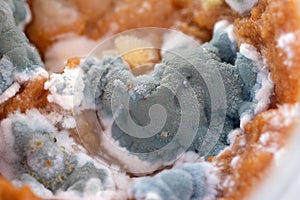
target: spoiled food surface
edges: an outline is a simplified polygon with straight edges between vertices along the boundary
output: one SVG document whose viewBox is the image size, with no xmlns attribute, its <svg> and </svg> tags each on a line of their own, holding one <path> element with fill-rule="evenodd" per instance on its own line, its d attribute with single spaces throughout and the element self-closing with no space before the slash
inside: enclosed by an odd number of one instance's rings
<svg viewBox="0 0 300 200">
<path fill-rule="evenodd" d="M 142 153 L 140 159 L 153 162 L 162 157 L 168 161 L 173 159 L 179 146 L 166 150 L 163 155 L 147 155 L 163 147 L 175 138 L 181 147 L 198 153 L 202 156 L 215 155 L 227 145 L 227 133 L 239 125 L 240 114 L 246 112 L 253 112 L 256 103 L 251 93 L 256 80 L 255 66 L 253 61 L 238 53 L 235 41 L 231 41 L 228 34 L 224 29 L 216 30 L 212 41 L 197 48 L 175 50 L 171 53 L 166 53 L 163 57 L 161 63 L 156 65 L 152 73 L 135 77 L 130 71 L 126 63 L 119 57 L 115 58 L 109 57 L 99 60 L 92 58 L 87 59 L 82 65 L 84 88 L 84 98 L 82 104 L 83 109 L 90 109 L 95 106 L 101 119 L 114 117 L 114 122 L 112 126 L 112 137 L 119 142 L 120 147 L 125 147 L 130 153 Z M 152 106 L 157 103 L 161 104 L 167 114 L 166 122 L 161 130 L 150 128 L 141 130 L 135 127 L 146 126 L 151 127 L 150 119 Z M 212 125 L 211 129 L 215 130 L 212 134 L 216 140 L 210 140 L 213 149 L 201 147 L 211 121 L 211 115 L 216 119 L 225 121 L 224 127 L 220 130 Z M 177 138 L 180 121 L 184 117 L 189 120 L 183 137 L 192 139 L 191 144 L 185 144 L 185 140 L 181 137 Z M 217 96 L 215 106 L 211 102 L 211 93 L 222 95 L 220 88 L 213 88 L 210 92 L 207 88 L 209 84 L 215 84 L 219 81 L 224 90 L 224 96 Z M 194 127 L 196 131 L 195 138 L 191 135 Z M 225 109 L 220 108 L 221 103 L 225 103 Z M 199 119 L 196 123 L 192 123 L 197 119 L 197 114 Z M 160 122 L 156 122 L 156 129 Z M 150 132 L 155 131 L 155 136 Z M 145 136 L 140 137 L 143 133 Z"/>
<path fill-rule="evenodd" d="M 217 173 L 213 173 L 214 169 L 213 166 L 207 163 L 188 163 L 172 169 L 163 171 L 153 177 L 149 177 L 137 178 L 133 183 L 130 190 L 130 195 L 137 200 L 141 200 L 149 198 L 158 199 L 183 200 L 190 200 L 211 199 L 215 198 L 218 181 Z"/>
<path fill-rule="evenodd" d="M 59 190 L 66 191 L 76 191 L 78 195 L 83 195 L 84 192 L 89 192 L 86 186 L 90 180 L 96 180 L 96 185 L 101 191 L 105 190 L 111 186 L 110 174 L 108 169 L 103 166 L 96 165 L 92 159 L 88 155 L 83 156 L 72 152 L 70 146 L 67 142 L 72 142 L 71 138 L 66 142 L 63 136 L 66 132 L 60 132 L 50 123 L 48 119 L 36 110 L 31 110 L 23 114 L 17 113 L 2 121 L 1 124 L 1 138 L 2 138 L 0 151 L 2 159 L 0 168 L 4 173 L 3 175 L 11 179 L 32 181 L 36 182 L 36 186 L 52 191 L 54 193 Z M 9 170 L 2 169 L 6 165 L 10 166 Z"/>
<path fill-rule="evenodd" d="M 214 24 L 218 21 L 224 19 L 233 22 L 238 13 L 234 11 L 222 0 L 213 1 L 207 0 L 200 1 L 180 0 L 163 0 L 159 1 L 153 0 L 123 0 L 119 1 L 115 0 L 101 0 L 103 1 L 88 0 L 83 3 L 78 0 L 71 0 L 63 1 L 59 0 L 51 1 L 51 3 L 37 0 L 31 0 L 30 5 L 32 11 L 33 19 L 27 28 L 26 33 L 31 41 L 40 51 L 44 59 L 48 48 L 60 40 L 60 36 L 65 35 L 74 34 L 80 36 L 87 36 L 90 40 L 95 40 L 130 29 L 146 27 L 152 27 L 175 28 L 195 37 L 204 42 L 210 40 L 212 35 Z M 59 66 L 47 66 L 47 68 L 54 68 Z M 80 55 L 71 55 L 75 57 Z"/>
<path fill-rule="evenodd" d="M 17 26 L 17 25 L 22 18 L 19 19 L 18 15 L 13 14 L 23 12 L 24 5 L 17 1 L 19 3 L 17 7 L 12 1 L 10 4 L 5 1 L 1 1 L 0 4 L 0 35 L 0 40 L 1 44 L 0 49 L 0 57 L 6 56 L 13 64 L 17 71 L 35 70 L 43 66 L 43 64 L 38 54 L 34 48 L 30 45 L 28 40 L 24 34 Z M 13 9 L 16 11 L 13 13 Z"/>
<path fill-rule="evenodd" d="M 256 117 L 253 121 L 246 125 L 244 129 L 244 134 L 237 137 L 231 148 L 226 150 L 217 157 L 213 159 L 213 163 L 221 169 L 221 173 L 223 189 L 219 196 L 220 199 L 241 199 L 245 197 L 257 183 L 265 177 L 265 170 L 270 164 L 274 157 L 275 152 L 285 144 L 285 140 L 291 129 L 297 122 L 299 110 L 298 105 L 284 105 L 276 109 L 265 112 Z M 293 103 L 298 101 L 299 93 L 299 80 L 298 57 L 290 56 L 294 53 L 297 56 L 299 48 L 298 42 L 292 42 L 299 40 L 298 31 L 298 17 L 295 2 L 290 0 L 285 1 L 273 0 L 275 1 L 260 0 L 251 12 L 251 16 L 236 21 L 236 31 L 240 43 L 245 42 L 254 45 L 268 60 L 272 74 L 272 78 L 276 85 L 276 97 L 278 103 Z M 42 86 L 46 78 L 37 82 L 32 81 L 18 94 L 18 98 L 11 100 L 1 108 L 3 111 L 3 119 L 8 114 L 18 109 L 24 111 L 29 108 L 38 107 L 42 107 L 47 104 L 46 97 L 47 95 L 35 104 L 31 97 L 37 97 L 45 92 Z M 196 13 L 195 18 L 199 26 L 201 23 L 210 23 L 200 19 L 208 13 L 202 11 L 193 13 L 192 17 Z M 187 6 L 181 1 L 176 1 L 178 7 L 182 7 Z M 202 4 L 202 8 L 215 8 L 210 4 Z M 225 8 L 221 1 L 215 1 L 219 5 L 223 5 L 218 8 Z M 232 16 L 229 9 L 224 11 L 228 16 Z M 9 79 L 5 78 L 6 83 L 11 83 Z M 29 193 L 30 199 L 34 198 Z M 189 29 L 192 33 L 195 29 Z M 210 34 L 206 33 L 208 39 Z M 12 195 L 18 194 L 14 191 Z M 82 183 L 78 183 L 79 188 Z M 199 33 L 195 30 L 194 34 Z M 221 12 L 212 12 L 217 14 Z M 204 27 L 208 24 L 202 24 Z M 21 196 L 17 195 L 16 199 Z"/>
<path fill-rule="evenodd" d="M 218 195 L 221 200 L 242 199 L 251 194 L 251 193 L 260 182 L 269 175 L 270 169 L 276 157 L 277 152 L 284 148 L 292 132 L 300 119 L 300 114 L 299 104 L 295 105 L 287 105 L 281 106 L 277 109 L 266 111 L 260 114 L 251 122 L 250 122 L 245 126 L 244 131 L 239 132 L 236 137 L 230 148 L 226 149 L 212 160 L 213 164 L 221 170 L 220 178 L 221 177 L 222 192 Z"/>
<path fill-rule="evenodd" d="M 0 198 L 3 200 L 38 200 L 41 198 L 36 197 L 27 185 L 19 189 L 15 188 L 11 183 L 6 180 L 1 176 L 0 177 Z"/>
<path fill-rule="evenodd" d="M 291 0 L 282 1 L 278 0 L 260 0 L 257 6 L 254 7 L 251 12 L 251 16 L 246 17 L 239 19 L 235 22 L 235 32 L 240 43 L 246 43 L 251 44 L 257 48 L 267 60 L 271 74 L 271 78 L 276 85 L 275 89 L 276 103 L 282 104 L 299 102 L 300 98 L 300 76 L 299 72 L 300 68 L 300 60 L 299 56 L 290 56 L 293 55 L 299 55 L 300 51 L 300 39 L 299 16 L 298 7 L 295 1 Z"/>
<path fill-rule="evenodd" d="M 1 56 L 0 65 L 0 95 L 1 103 L 0 108 L 1 112 L 0 117 L 2 119 L 7 116 L 7 114 L 18 109 L 24 111 L 29 108 L 38 107 L 42 104 L 46 104 L 43 98 L 43 94 L 45 93 L 40 86 L 45 78 L 45 72 L 43 69 L 43 64 L 39 55 L 34 47 L 32 47 L 25 35 L 17 25 L 26 19 L 27 13 L 25 2 L 19 1 L 0 1 L 0 58 Z M 31 77 L 35 77 L 36 85 L 32 84 L 33 80 L 27 83 L 26 83 Z M 18 98 L 10 98 L 14 96 L 18 96 Z"/>
</svg>

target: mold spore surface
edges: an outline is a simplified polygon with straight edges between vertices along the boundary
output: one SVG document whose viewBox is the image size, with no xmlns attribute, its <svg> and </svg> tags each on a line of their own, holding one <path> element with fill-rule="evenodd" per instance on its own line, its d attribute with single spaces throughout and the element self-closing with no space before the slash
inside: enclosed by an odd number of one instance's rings
<svg viewBox="0 0 300 200">
<path fill-rule="evenodd" d="M 11 97 L 16 93 L 19 88 L 19 83 L 23 83 L 24 79 L 31 77 L 34 73 L 43 69 L 43 64 L 41 59 L 35 48 L 31 46 L 28 40 L 25 35 L 19 27 L 26 19 L 30 15 L 27 5 L 25 1 L 17 0 L 14 1 L 10 0 L 4 0 L 0 2 L 0 71 L 0 95 L 4 94 L 4 96 L 0 96 L 0 101 L 1 103 Z M 11 87 L 10 91 L 5 93 L 6 90 L 10 88 Z M 24 76 L 19 76 L 22 74 Z"/>
<path fill-rule="evenodd" d="M 152 177 L 147 177 L 137 178 L 133 183 L 130 190 L 130 195 L 138 200 L 147 199 L 154 199 L 156 200 L 161 199 L 184 200 L 214 199 L 216 193 L 218 177 L 216 173 L 209 172 L 212 168 L 211 164 L 203 163 L 188 163 L 181 166 L 174 168 L 170 170 L 165 170 Z"/>
<path fill-rule="evenodd" d="M 156 65 L 154 71 L 146 75 L 134 76 L 130 71 L 127 64 L 119 57 L 107 57 L 101 60 L 89 58 L 82 64 L 85 98 L 82 104 L 87 108 L 92 108 L 91 104 L 95 105 L 100 119 L 109 118 L 113 119 L 111 135 L 121 147 L 125 147 L 129 152 L 138 155 L 142 160 L 155 161 L 162 159 L 166 161 L 176 158 L 179 149 L 189 150 L 197 152 L 202 156 L 215 155 L 228 144 L 226 135 L 232 130 L 239 127 L 240 114 L 246 111 L 251 113 L 254 106 L 253 97 L 251 92 L 256 81 L 256 74 L 254 62 L 238 52 L 237 45 L 225 29 L 221 28 L 215 31 L 212 41 L 204 44 L 197 48 L 183 49 L 176 49 L 164 54 L 162 62 Z M 191 120 L 198 119 L 196 123 L 191 123 L 180 128 L 184 116 Z M 220 89 L 216 88 L 213 92 L 208 85 L 221 80 L 222 85 Z M 218 96 L 212 105 L 212 94 L 222 93 L 222 88 L 225 90 L 224 96 Z M 170 148 L 162 151 L 159 150 L 170 143 L 177 143 Z M 213 139 L 207 137 L 208 130 L 212 133 Z M 219 120 L 219 124 L 210 124 L 215 119 Z M 203 143 L 211 143 L 207 148 L 203 147 Z M 182 137 L 177 137 L 179 130 L 183 133 Z M 191 144 L 187 145 L 187 138 L 191 139 Z M 225 103 L 225 109 L 220 108 Z M 153 126 L 153 122 L 158 123 Z M 216 80 L 219 76 L 220 80 Z"/>
<path fill-rule="evenodd" d="M 58 131 L 38 110 L 31 110 L 24 114 L 18 113 L 11 115 L 1 123 L 2 129 L 1 135 L 4 138 L 10 138 L 10 140 L 5 140 L 1 142 L 2 147 L 0 152 L 2 157 L 15 171 L 16 177 L 12 177 L 17 180 L 21 180 L 24 175 L 30 176 L 35 180 L 54 193 L 59 190 L 71 190 L 75 191 L 80 195 L 85 192 L 86 184 L 91 180 L 97 180 L 98 187 L 104 190 L 110 185 L 110 174 L 108 169 L 103 166 L 99 166 L 99 164 L 95 164 L 93 159 L 86 155 L 84 159 L 78 154 L 71 152 L 61 145 L 64 141 L 58 141 L 65 137 L 60 137 L 60 135 L 64 133 Z M 6 170 L 0 171 L 6 176 Z"/>
</svg>

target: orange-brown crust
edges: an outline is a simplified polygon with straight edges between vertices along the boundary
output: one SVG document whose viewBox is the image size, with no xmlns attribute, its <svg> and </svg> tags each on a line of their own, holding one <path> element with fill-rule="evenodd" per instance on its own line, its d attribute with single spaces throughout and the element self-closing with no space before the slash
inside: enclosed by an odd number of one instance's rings
<svg viewBox="0 0 300 200">
<path fill-rule="evenodd" d="M 238 15 L 237 13 L 230 9 L 230 7 L 226 4 L 224 0 L 209 1 L 209 0 L 196 1 L 186 0 L 185 1 L 181 0 L 173 0 L 174 4 L 182 8 L 180 12 L 181 12 L 181 18 L 180 23 L 177 24 L 178 28 L 187 34 L 192 35 L 199 39 L 203 42 L 209 41 L 211 39 L 212 33 L 215 23 L 221 20 L 227 20 L 232 23 Z"/>
<path fill-rule="evenodd" d="M 258 5 L 253 8 L 251 12 L 251 16 L 240 19 L 237 20 L 235 24 L 235 31 L 238 37 L 240 43 L 245 42 L 254 45 L 268 61 L 268 66 L 271 72 L 271 77 L 275 84 L 275 90 L 277 103 L 281 104 L 286 103 L 294 103 L 300 101 L 300 56 L 293 56 L 290 61 L 290 65 L 287 64 L 288 55 L 282 48 L 278 47 L 278 40 L 283 34 L 292 33 L 295 35 L 295 40 L 288 46 L 294 53 L 294 55 L 300 55 L 300 39 L 299 14 L 297 8 L 297 2 L 294 0 L 260 0 Z"/>
<path fill-rule="evenodd" d="M 98 31 L 102 35 L 108 34 L 112 34 L 126 30 L 135 28 L 152 27 L 163 27 L 167 28 L 173 25 L 177 17 L 176 9 L 172 4 L 171 0 L 165 0 L 161 1 L 151 0 L 144 1 L 140 0 L 125 0 L 117 6 L 117 11 L 113 11 L 105 15 L 103 19 L 98 21 L 97 26 Z M 116 30 L 110 29 L 113 24 L 116 28 Z M 148 6 L 143 6 L 145 4 Z"/>
<path fill-rule="evenodd" d="M 36 108 L 38 108 L 37 109 L 46 107 L 48 105 L 47 96 L 49 92 L 46 90 L 44 90 L 44 84 L 47 80 L 47 77 L 39 76 L 37 76 L 26 83 L 22 85 L 20 91 L 13 97 L 1 104 L 0 105 L 0 120 L 4 119 L 8 114 L 13 112 L 16 111 L 24 112 L 29 109 Z"/>
<path fill-rule="evenodd" d="M 274 160 L 274 152 L 270 151 L 276 145 L 275 151 L 284 147 L 288 138 L 299 119 L 299 115 L 292 115 L 291 109 L 295 109 L 294 113 L 300 112 L 298 107 L 295 103 L 299 101 L 300 83 L 300 61 L 299 57 L 295 56 L 290 60 L 290 65 L 287 65 L 288 53 L 278 46 L 278 40 L 283 34 L 292 33 L 295 35 L 295 40 L 288 48 L 294 52 L 294 55 L 299 55 L 300 51 L 299 18 L 297 7 L 297 2 L 293 0 L 259 0 L 258 4 L 251 10 L 251 16 L 235 20 L 235 32 L 240 43 L 248 43 L 254 45 L 263 56 L 267 59 L 267 63 L 271 73 L 271 77 L 275 84 L 275 98 L 277 104 L 290 104 L 261 113 L 253 121 L 248 123 L 245 127 L 244 134 L 238 137 L 230 149 L 227 149 L 212 161 L 221 169 L 223 182 L 220 194 L 219 199 L 224 200 L 238 200 L 243 199 L 250 194 L 253 189 L 266 175 Z M 262 144 L 261 135 L 268 133 L 272 136 L 266 144 Z M 239 157 L 233 165 L 232 161 L 237 156 Z M 287 124 L 286 118 L 290 120 Z"/>
<path fill-rule="evenodd" d="M 177 15 L 176 11 L 177 9 L 172 5 L 171 0 L 164 0 L 160 1 L 152 0 L 124 0 L 120 1 L 110 0 L 99 1 L 104 3 L 107 9 L 99 13 L 97 9 L 97 1 L 93 0 L 82 1 L 76 0 L 68 0 L 64 2 L 75 12 L 77 12 L 78 16 L 75 20 L 67 23 L 63 23 L 60 21 L 64 21 L 63 16 L 59 19 L 59 13 L 64 12 L 55 10 L 46 12 L 43 12 L 42 7 L 50 3 L 37 0 L 30 0 L 30 5 L 33 16 L 33 20 L 26 29 L 26 33 L 33 44 L 35 44 L 42 54 L 43 55 L 49 46 L 50 46 L 56 41 L 58 36 L 62 34 L 71 33 L 88 36 L 93 39 L 97 39 L 102 37 L 111 35 L 129 29 L 144 27 L 169 27 L 173 25 Z M 53 17 L 53 15 L 58 15 L 58 17 Z"/>
<path fill-rule="evenodd" d="M 84 35 L 92 39 L 98 39 L 107 36 L 130 29 L 145 27 L 149 27 L 176 28 L 205 42 L 211 39 L 213 27 L 216 22 L 222 19 L 226 19 L 232 23 L 237 16 L 237 13 L 231 10 L 223 0 L 215 1 L 216 3 L 208 3 L 212 1 L 204 0 L 200 1 L 182 0 L 124 0 L 119 1 L 113 0 L 106 0 L 99 6 L 102 1 L 90 0 L 85 1 L 75 0 L 60 1 L 56 0 L 48 6 L 49 2 L 34 0 L 29 0 L 30 6 L 32 11 L 33 19 L 26 29 L 26 33 L 30 40 L 40 51 L 43 57 L 48 47 L 57 41 L 60 35 L 71 33 L 79 35 Z M 64 7 L 60 9 L 55 9 L 56 2 L 65 2 L 61 4 L 67 7 L 79 15 L 71 21 L 65 21 L 66 15 L 61 11 Z"/>
<path fill-rule="evenodd" d="M 295 105 L 286 105 L 280 108 L 267 111 L 257 116 L 252 122 L 248 123 L 245 127 L 244 133 L 238 136 L 231 148 L 227 149 L 211 161 L 216 164 L 221 170 L 222 184 L 222 188 L 219 200 L 238 200 L 243 199 L 252 192 L 253 188 L 258 185 L 266 175 L 272 165 L 275 153 L 284 147 L 292 131 L 295 127 L 299 119 L 300 114 L 293 115 L 292 113 L 300 113 L 299 106 Z M 263 139 L 262 134 L 269 134 L 270 137 L 264 137 L 267 139 Z M 233 159 L 238 156 L 236 161 L 233 165 Z"/>
<path fill-rule="evenodd" d="M 70 69 L 74 69 L 78 67 L 79 67 L 79 66 L 81 62 L 79 57 L 75 57 L 67 59 L 66 68 Z"/>
<path fill-rule="evenodd" d="M 10 183 L 6 180 L 0 175 L 0 199 L 3 200 L 39 200 L 39 198 L 38 198 L 33 194 L 28 186 L 25 186 L 19 189 L 16 188 Z"/>
<path fill-rule="evenodd" d="M 32 20 L 29 25 L 26 29 L 26 34 L 33 44 L 37 47 L 41 54 L 43 56 L 47 48 L 53 44 L 57 40 L 57 36 L 67 33 L 74 33 L 80 35 L 84 33 L 86 28 L 85 25 L 85 19 L 79 16 L 75 19 L 69 22 L 70 23 L 64 22 L 60 22 L 66 20 L 63 18 L 70 18 L 70 16 L 65 16 L 62 14 L 59 15 L 58 13 L 63 13 L 58 10 L 62 9 L 64 8 L 55 8 L 55 6 L 51 7 L 50 5 L 57 5 L 54 3 L 42 1 L 30 0 L 28 2 L 31 9 L 32 16 Z M 77 9 L 70 0 L 65 1 L 65 6 L 70 8 Z"/>
<path fill-rule="evenodd" d="M 105 34 L 112 34 L 119 31 L 142 26 L 155 26 L 168 27 L 174 24 L 175 18 L 183 21 L 177 26 L 186 32 L 188 32 L 205 41 L 210 39 L 214 23 L 223 18 L 233 21 L 237 14 L 229 9 L 227 5 L 223 3 L 212 7 L 203 7 L 200 0 L 197 5 L 194 1 L 184 0 L 172 0 L 174 8 L 168 0 L 166 5 L 156 4 L 149 13 L 145 12 L 138 18 L 137 9 L 143 1 L 136 1 L 132 4 L 128 3 L 131 0 L 125 0 L 129 6 L 122 8 L 121 12 L 110 11 L 103 16 L 102 20 L 98 21 L 93 15 L 92 22 L 87 23 L 89 17 L 85 16 L 71 26 L 66 26 L 43 29 L 36 20 L 28 27 L 27 32 L 30 38 L 43 53 L 52 42 L 54 38 L 62 33 L 73 32 L 79 34 L 85 34 L 93 38 L 101 37 Z M 276 108 L 260 114 L 245 126 L 244 133 L 237 138 L 233 145 L 211 161 L 221 169 L 222 186 L 220 190 L 219 199 L 224 200 L 239 200 L 245 198 L 260 181 L 264 178 L 274 159 L 274 152 L 270 151 L 276 143 L 276 150 L 282 148 L 285 144 L 299 117 L 285 114 L 296 108 L 295 104 L 283 107 Z M 237 19 L 235 23 L 235 32 L 240 43 L 246 42 L 255 46 L 267 60 L 272 79 L 275 84 L 275 90 L 276 102 L 280 104 L 288 103 L 292 104 L 299 101 L 300 93 L 300 56 L 293 56 L 291 66 L 287 66 L 286 61 L 288 55 L 284 50 L 278 47 L 277 41 L 282 34 L 295 33 L 296 40 L 290 47 L 296 55 L 300 55 L 300 34 L 298 30 L 299 17 L 295 0 L 259 0 L 258 4 L 252 9 L 251 16 Z M 19 95 L 0 106 L 4 118 L 9 113 L 19 109 L 23 111 L 30 108 L 47 106 L 47 91 L 43 90 L 44 79 L 36 82 L 29 83 Z M 260 137 L 268 132 L 273 136 L 264 144 Z M 111 23 L 116 23 L 119 29 L 110 29 Z M 233 165 L 232 161 L 236 156 L 240 156 Z M 165 15 L 169 18 L 165 21 L 160 19 Z M 289 123 L 284 123 L 287 117 L 290 119 Z M 43 98 L 30 99 L 39 95 Z M 34 20 L 36 11 L 33 6 Z M 180 17 L 176 15 L 176 10 L 180 13 Z M 90 28 L 96 24 L 97 29 Z M 31 5 L 37 0 L 31 0 Z M 85 13 L 87 11 L 79 11 Z"/>
</svg>

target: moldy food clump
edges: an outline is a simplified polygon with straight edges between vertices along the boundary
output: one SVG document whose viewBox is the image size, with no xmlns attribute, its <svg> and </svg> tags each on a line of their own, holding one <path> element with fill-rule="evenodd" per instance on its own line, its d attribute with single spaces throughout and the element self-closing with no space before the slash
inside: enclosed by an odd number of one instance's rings
<svg viewBox="0 0 300 200">
<path fill-rule="evenodd" d="M 238 127 L 241 113 L 252 113 L 255 106 L 254 94 L 256 79 L 256 67 L 253 61 L 238 52 L 237 43 L 229 33 L 232 26 L 216 29 L 213 39 L 197 48 L 183 49 L 175 49 L 164 54 L 161 63 L 157 64 L 151 73 L 139 76 L 134 76 L 129 69 L 128 65 L 119 57 L 107 57 L 99 61 L 94 58 L 88 58 L 81 66 L 83 74 L 84 90 L 84 98 L 82 104 L 82 109 L 91 109 L 95 104 L 100 120 L 109 118 L 113 119 L 111 134 L 121 147 L 125 147 L 129 152 L 138 155 L 141 160 L 156 161 L 160 159 L 167 161 L 174 159 L 180 149 L 197 152 L 202 156 L 208 156 L 215 155 L 228 144 L 227 135 L 230 131 Z M 174 144 L 163 151 L 158 151 L 170 143 Z M 211 87 L 219 82 L 219 87 Z M 211 136 L 207 137 L 209 130 Z"/>
</svg>

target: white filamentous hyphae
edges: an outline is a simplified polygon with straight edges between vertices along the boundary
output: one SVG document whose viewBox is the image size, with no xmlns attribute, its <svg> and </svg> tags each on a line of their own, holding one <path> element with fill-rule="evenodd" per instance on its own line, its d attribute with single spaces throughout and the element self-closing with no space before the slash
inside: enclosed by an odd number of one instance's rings
<svg viewBox="0 0 300 200">
<path fill-rule="evenodd" d="M 64 69 L 64 73 L 60 74 L 53 73 L 50 77 L 50 80 L 45 83 L 45 89 L 50 91 L 50 93 L 47 97 L 47 100 L 52 103 L 55 103 L 59 105 L 64 109 L 66 110 L 70 110 L 75 107 L 78 106 L 81 101 L 83 97 L 83 84 L 79 76 L 78 75 L 79 69 Z M 76 98 L 73 97 L 75 96 Z"/>
</svg>

